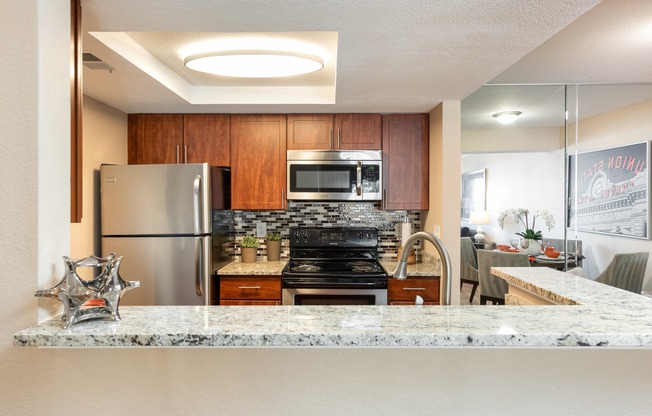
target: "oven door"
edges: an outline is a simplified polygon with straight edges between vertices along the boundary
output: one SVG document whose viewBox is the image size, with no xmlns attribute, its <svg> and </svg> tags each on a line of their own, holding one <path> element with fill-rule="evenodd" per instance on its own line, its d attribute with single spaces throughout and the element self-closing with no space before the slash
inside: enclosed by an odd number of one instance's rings
<svg viewBox="0 0 652 416">
<path fill-rule="evenodd" d="M 382 161 L 296 161 L 288 160 L 287 165 L 287 198 L 291 200 L 355 200 L 382 200 Z"/>
<path fill-rule="evenodd" d="M 282 288 L 282 305 L 387 305 L 387 289 L 346 289 L 334 288 L 330 289 L 326 288 Z"/>
</svg>

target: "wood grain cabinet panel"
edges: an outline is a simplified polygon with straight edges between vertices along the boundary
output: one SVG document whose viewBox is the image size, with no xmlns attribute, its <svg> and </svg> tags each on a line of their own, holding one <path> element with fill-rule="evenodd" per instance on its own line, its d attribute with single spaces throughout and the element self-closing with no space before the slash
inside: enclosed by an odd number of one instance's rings
<svg viewBox="0 0 652 416">
<path fill-rule="evenodd" d="M 377 114 L 288 114 L 288 135 L 287 146 L 288 150 L 380 150 L 382 139 L 382 116 Z"/>
<path fill-rule="evenodd" d="M 428 114 L 413 114 L 407 115 L 397 114 L 383 116 L 383 131 L 382 136 L 383 158 L 383 184 L 384 188 L 383 203 L 383 208 L 401 210 L 408 209 L 419 210 L 429 209 L 429 137 Z"/>
<path fill-rule="evenodd" d="M 334 116 L 331 114 L 289 114 L 287 117 L 287 150 L 333 150 L 333 142 Z"/>
<path fill-rule="evenodd" d="M 219 293 L 220 305 L 280 305 L 281 299 L 281 283 L 280 276 L 221 276 Z"/>
<path fill-rule="evenodd" d="M 335 119 L 335 131 L 337 132 L 336 149 L 341 150 L 381 150 L 382 140 L 382 116 L 379 114 L 336 114 Z"/>
<path fill-rule="evenodd" d="M 128 118 L 128 164 L 165 164 L 188 163 L 208 163 L 214 166 L 230 166 L 229 115 L 219 114 L 130 114 Z"/>
<path fill-rule="evenodd" d="M 213 166 L 221 166 L 226 167 L 230 166 L 230 116 L 227 114 L 185 114 L 183 126 L 184 152 L 184 161 L 188 163 L 208 163 Z"/>
<path fill-rule="evenodd" d="M 254 210 L 273 209 L 284 209 L 286 198 L 285 194 L 286 178 L 286 115 L 264 115 L 231 115 L 231 136 L 232 200 L 232 209 Z"/>
<path fill-rule="evenodd" d="M 129 114 L 128 119 L 128 164 L 166 164 L 177 163 L 183 147 L 183 114 Z"/>
<path fill-rule="evenodd" d="M 439 305 L 439 277 L 412 277 L 402 280 L 388 278 L 388 305 L 414 305 L 416 300 L 417 295 L 423 297 L 424 304 Z"/>
</svg>

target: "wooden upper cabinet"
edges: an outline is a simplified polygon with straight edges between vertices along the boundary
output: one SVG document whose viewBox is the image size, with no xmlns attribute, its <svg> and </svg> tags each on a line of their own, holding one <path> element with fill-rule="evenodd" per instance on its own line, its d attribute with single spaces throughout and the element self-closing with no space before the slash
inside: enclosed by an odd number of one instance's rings
<svg viewBox="0 0 652 416">
<path fill-rule="evenodd" d="M 423 210 L 429 208 L 429 120 L 427 114 L 397 114 L 383 116 L 383 132 L 382 136 L 383 158 L 383 183 L 384 187 L 383 208 L 388 209 L 406 209 Z"/>
<path fill-rule="evenodd" d="M 333 149 L 333 142 L 334 114 L 289 114 L 287 117 L 287 150 L 329 150 Z"/>
<path fill-rule="evenodd" d="M 183 114 L 129 114 L 128 119 L 128 164 L 165 164 L 176 163 L 183 147 Z"/>
<path fill-rule="evenodd" d="M 289 114 L 287 120 L 287 149 L 292 150 L 381 150 L 381 136 L 382 119 L 381 114 Z"/>
<path fill-rule="evenodd" d="M 335 117 L 335 130 L 337 134 L 334 140 L 335 141 L 337 150 L 380 150 L 382 138 L 381 130 L 382 126 L 382 116 L 379 114 L 337 114 Z"/>
<path fill-rule="evenodd" d="M 230 166 L 230 142 L 229 138 L 230 132 L 229 114 L 186 114 L 184 117 L 183 129 L 184 149 L 184 161 L 188 163 L 208 163 L 214 166 Z"/>
<path fill-rule="evenodd" d="M 285 194 L 286 178 L 286 115 L 269 115 L 258 114 L 254 115 L 231 115 L 231 146 L 232 208 L 248 210 L 267 209 L 284 209 L 286 198 Z"/>
<path fill-rule="evenodd" d="M 164 164 L 187 163 L 208 163 L 215 166 L 229 166 L 230 162 L 229 145 L 229 114 L 129 114 L 128 119 L 128 164 Z"/>
</svg>

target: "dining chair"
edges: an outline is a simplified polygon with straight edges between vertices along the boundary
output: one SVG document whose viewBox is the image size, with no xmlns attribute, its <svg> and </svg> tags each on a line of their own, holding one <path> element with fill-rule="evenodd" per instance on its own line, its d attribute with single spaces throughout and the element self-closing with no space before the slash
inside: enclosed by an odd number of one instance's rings
<svg viewBox="0 0 652 416">
<path fill-rule="evenodd" d="M 469 303 L 472 303 L 475 294 L 479 284 L 478 274 L 477 251 L 472 239 L 469 237 L 462 237 L 461 240 L 460 285 L 460 290 L 464 283 L 473 285 L 470 293 Z"/>
<path fill-rule="evenodd" d="M 615 254 L 614 258 L 601 274 L 596 277 L 595 281 L 639 294 L 641 293 L 642 286 L 643 282 L 649 254 L 648 252 L 637 252 L 635 253 L 625 253 Z"/>
<path fill-rule="evenodd" d="M 566 242 L 562 239 L 544 238 L 542 241 L 542 245 L 547 246 L 552 246 L 557 251 L 566 252 L 571 255 L 575 258 L 575 263 L 577 267 L 582 267 L 582 261 L 584 257 L 582 253 L 582 240 L 578 240 L 568 239 Z"/>
<path fill-rule="evenodd" d="M 482 250 L 478 250 L 477 254 L 478 258 L 478 272 L 480 292 L 480 304 L 487 304 L 488 300 L 495 304 L 505 305 L 505 295 L 508 289 L 508 285 L 506 281 L 498 277 L 491 274 L 491 267 L 530 267 L 529 255 L 522 253 L 515 253 L 496 251 Z"/>
</svg>

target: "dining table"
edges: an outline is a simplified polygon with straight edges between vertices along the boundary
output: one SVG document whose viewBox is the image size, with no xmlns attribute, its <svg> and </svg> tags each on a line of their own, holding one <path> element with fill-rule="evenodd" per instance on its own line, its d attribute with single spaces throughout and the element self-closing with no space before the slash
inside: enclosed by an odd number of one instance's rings
<svg viewBox="0 0 652 416">
<path fill-rule="evenodd" d="M 536 255 L 529 255 L 530 267 L 547 267 L 561 271 L 566 271 L 577 267 L 578 260 L 582 260 L 585 257 L 580 255 L 578 259 L 574 254 L 570 254 L 567 256 L 563 252 L 556 258 L 549 257 L 543 253 Z M 516 253 L 523 253 L 515 249 L 495 249 L 495 251 L 500 251 Z"/>
</svg>

